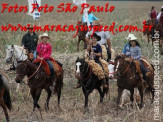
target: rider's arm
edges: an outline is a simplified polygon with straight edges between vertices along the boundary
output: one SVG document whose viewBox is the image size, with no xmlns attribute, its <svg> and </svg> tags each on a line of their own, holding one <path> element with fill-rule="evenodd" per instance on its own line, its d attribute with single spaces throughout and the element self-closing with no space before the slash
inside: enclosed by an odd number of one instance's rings
<svg viewBox="0 0 163 122">
<path fill-rule="evenodd" d="M 106 39 L 106 42 L 109 49 L 111 52 L 111 46 L 110 35 L 108 31 L 106 31 L 105 30 L 104 35 Z"/>
<path fill-rule="evenodd" d="M 99 20 L 99 19 L 92 14 L 92 20 Z"/>
</svg>

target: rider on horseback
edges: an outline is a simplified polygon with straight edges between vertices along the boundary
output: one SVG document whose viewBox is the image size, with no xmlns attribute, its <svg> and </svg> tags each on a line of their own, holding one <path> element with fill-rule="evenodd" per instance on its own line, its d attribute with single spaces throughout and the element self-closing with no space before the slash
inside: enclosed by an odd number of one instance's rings
<svg viewBox="0 0 163 122">
<path fill-rule="evenodd" d="M 43 41 L 39 43 L 37 47 L 37 50 L 38 56 L 41 60 L 45 60 L 48 64 L 50 69 L 51 74 L 51 78 L 53 82 L 54 80 L 55 73 L 52 62 L 50 61 L 52 60 L 49 60 L 52 53 L 52 47 L 50 43 L 47 43 L 47 42 L 49 39 L 49 37 L 47 33 L 44 33 L 41 38 L 42 40 Z"/>
<path fill-rule="evenodd" d="M 141 78 L 142 82 L 146 81 L 146 73 L 145 68 L 143 64 L 143 61 L 141 59 L 141 50 L 140 45 L 137 40 L 137 38 L 133 35 L 135 34 L 129 34 L 129 35 L 126 39 L 130 40 L 129 41 L 129 50 L 131 51 L 125 54 L 129 57 L 131 57 L 132 60 L 135 60 L 140 62 L 141 71 L 143 75 L 143 79 L 139 73 L 139 76 Z"/>
<path fill-rule="evenodd" d="M 91 25 L 92 25 L 93 21 L 96 20 L 100 20 L 98 18 L 93 15 L 90 11 L 90 8 L 87 8 L 88 15 L 88 19 Z M 83 14 L 82 21 L 83 23 L 87 23 L 85 19 L 85 16 Z"/>
<path fill-rule="evenodd" d="M 163 7 L 162 5 L 161 12 L 158 14 L 157 19 L 160 23 L 162 23 L 163 26 Z"/>
<path fill-rule="evenodd" d="M 28 31 L 29 29 L 28 33 L 23 36 L 22 40 L 22 44 L 21 45 L 26 49 L 28 53 L 33 53 L 34 59 L 36 59 L 36 49 L 38 41 L 38 35 L 34 32 L 33 31 L 33 25 L 32 27 L 30 23 L 30 27 L 28 27 Z"/>
<path fill-rule="evenodd" d="M 107 59 L 108 63 L 111 58 L 111 46 L 110 35 L 108 31 L 100 30 L 102 31 L 95 31 L 94 34 L 95 32 L 98 36 L 102 37 L 101 38 L 97 43 L 101 45 L 104 45 L 106 47 L 108 56 L 108 61 Z M 91 36 L 93 33 L 93 31 L 91 31 L 87 33 L 85 38 L 87 43 L 89 44 L 90 43 L 89 36 Z M 93 26 L 97 26 L 100 27 L 101 25 L 101 21 L 100 20 L 96 20 L 95 22 L 94 20 Z"/>
<path fill-rule="evenodd" d="M 90 55 L 91 58 L 102 67 L 104 73 L 104 69 L 100 61 L 101 60 L 99 60 L 102 55 L 102 50 L 101 46 L 96 42 L 101 40 L 101 37 L 99 36 L 95 33 L 91 36 L 91 40 L 92 40 L 90 44 L 89 45 L 87 50 Z M 103 86 L 104 88 L 108 88 L 106 77 L 103 81 Z M 75 87 L 78 88 L 80 87 L 80 84 L 79 84 Z"/>
</svg>

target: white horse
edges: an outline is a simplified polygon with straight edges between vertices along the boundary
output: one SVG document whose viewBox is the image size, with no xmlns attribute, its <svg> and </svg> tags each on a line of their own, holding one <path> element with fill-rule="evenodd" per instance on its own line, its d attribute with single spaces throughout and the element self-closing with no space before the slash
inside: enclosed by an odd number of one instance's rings
<svg viewBox="0 0 163 122">
<path fill-rule="evenodd" d="M 6 51 L 6 63 L 11 63 L 13 58 L 14 62 L 14 66 L 16 67 L 18 62 L 24 61 L 28 59 L 28 57 L 26 51 L 23 47 L 15 45 L 8 45 Z M 20 86 L 18 83 L 17 88 L 16 92 L 17 91 L 18 91 Z"/>
<path fill-rule="evenodd" d="M 23 47 L 15 45 L 8 45 L 6 51 L 6 63 L 11 63 L 12 62 L 12 58 L 14 58 L 14 60 L 18 61 L 16 62 L 23 61 L 24 61 L 28 59 L 28 57 L 26 51 Z"/>
</svg>

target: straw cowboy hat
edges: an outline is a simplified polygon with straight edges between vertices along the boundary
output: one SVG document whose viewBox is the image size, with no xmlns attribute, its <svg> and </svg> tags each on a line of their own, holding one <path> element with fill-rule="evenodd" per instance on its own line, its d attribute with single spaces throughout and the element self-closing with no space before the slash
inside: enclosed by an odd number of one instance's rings
<svg viewBox="0 0 163 122">
<path fill-rule="evenodd" d="M 93 23 L 94 27 L 95 26 L 103 24 L 102 23 L 102 21 L 100 20 L 97 20 L 93 21 Z"/>
<path fill-rule="evenodd" d="M 46 33 L 42 34 L 44 35 L 40 35 L 42 40 L 43 37 L 48 37 L 49 38 L 48 34 Z"/>
<path fill-rule="evenodd" d="M 134 34 L 129 34 L 127 38 L 126 36 L 125 38 L 130 41 L 134 40 L 138 40 L 137 39 Z"/>
<path fill-rule="evenodd" d="M 163 6 L 161 7 L 162 9 L 163 7 Z"/>
</svg>

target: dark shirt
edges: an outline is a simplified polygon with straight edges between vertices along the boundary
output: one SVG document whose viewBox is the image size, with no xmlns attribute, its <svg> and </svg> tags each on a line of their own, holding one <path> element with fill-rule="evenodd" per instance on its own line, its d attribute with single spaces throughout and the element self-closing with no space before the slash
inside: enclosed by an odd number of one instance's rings
<svg viewBox="0 0 163 122">
<path fill-rule="evenodd" d="M 22 46 L 23 44 L 25 48 L 28 49 L 29 52 L 34 52 L 36 49 L 38 41 L 38 35 L 35 33 L 32 34 L 34 35 L 30 35 L 29 32 L 23 36 L 22 41 Z"/>
<path fill-rule="evenodd" d="M 92 49 L 94 52 L 95 53 L 102 53 L 102 49 L 100 45 L 98 44 L 95 46 L 92 45 Z M 94 59 L 95 60 L 99 60 L 100 57 L 98 56 L 93 55 Z"/>
</svg>

